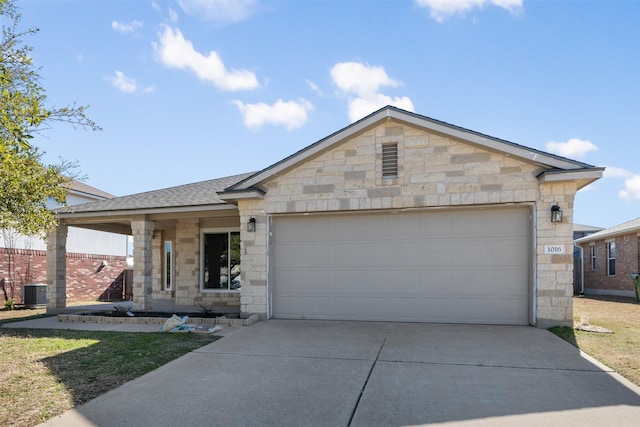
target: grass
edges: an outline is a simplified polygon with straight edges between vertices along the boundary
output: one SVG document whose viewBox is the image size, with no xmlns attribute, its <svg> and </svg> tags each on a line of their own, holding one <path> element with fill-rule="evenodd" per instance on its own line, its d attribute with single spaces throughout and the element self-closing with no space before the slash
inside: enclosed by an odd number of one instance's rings
<svg viewBox="0 0 640 427">
<path fill-rule="evenodd" d="M 640 304 L 631 298 L 605 298 L 585 297 L 583 298 L 574 298 L 574 321 L 579 323 L 583 319 L 588 320 L 589 324 L 606 328 L 614 332 L 613 334 L 607 334 L 581 331 L 566 327 L 549 329 L 554 333 L 611 368 L 635 384 L 640 386 Z"/>
<path fill-rule="evenodd" d="M 33 426 L 117 387 L 214 340 L 219 337 L 202 334 L 132 333 L 56 330 L 13 329 L 0 329 L 0 426 Z M 44 316 L 44 310 L 17 310 L 8 312 L 0 310 L 0 323 Z"/>
</svg>

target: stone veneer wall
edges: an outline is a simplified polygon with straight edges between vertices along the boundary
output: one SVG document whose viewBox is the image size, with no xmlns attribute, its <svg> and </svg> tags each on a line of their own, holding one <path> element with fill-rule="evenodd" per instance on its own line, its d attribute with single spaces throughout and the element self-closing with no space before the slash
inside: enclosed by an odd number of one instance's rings
<svg viewBox="0 0 640 427">
<path fill-rule="evenodd" d="M 544 183 L 540 185 L 541 197 L 537 204 L 536 269 L 536 302 L 538 327 L 546 328 L 557 325 L 572 326 L 573 318 L 573 222 L 573 209 L 574 199 L 577 188 L 575 183 Z M 557 202 L 563 212 L 563 223 L 551 223 L 550 218 L 550 210 Z M 566 253 L 550 255 L 544 254 L 544 245 L 563 245 Z"/>
<path fill-rule="evenodd" d="M 201 292 L 200 287 L 200 240 L 201 222 L 207 225 L 214 220 L 202 220 L 195 218 L 178 220 L 176 228 L 174 253 L 175 259 L 175 273 L 174 277 L 175 299 L 175 305 L 192 306 L 201 305 L 208 308 L 214 306 L 238 307 L 240 303 L 240 297 L 239 292 Z M 228 224 L 219 225 L 225 228 Z M 156 286 L 160 288 L 159 280 Z"/>
<path fill-rule="evenodd" d="M 571 294 L 572 274 L 571 243 L 573 198 L 576 190 L 575 185 L 560 183 L 540 185 L 536 177 L 541 170 L 534 165 L 416 128 L 391 122 L 368 130 L 284 173 L 262 186 L 267 190 L 263 200 L 238 200 L 242 225 L 252 216 L 257 219 L 257 232 L 251 233 L 241 232 L 244 245 L 242 254 L 243 276 L 241 311 L 264 315 L 268 312 L 267 277 L 267 218 L 269 214 L 413 208 L 511 203 L 536 203 L 537 243 L 536 250 L 537 278 L 544 281 L 537 288 L 543 292 L 536 299 L 538 325 L 555 324 L 569 324 L 571 320 Z M 398 178 L 381 178 L 381 145 L 385 143 L 398 143 Z M 564 212 L 565 222 L 560 224 L 550 224 L 550 207 L 558 201 Z M 542 253 L 545 244 L 566 244 L 566 256 L 547 256 Z"/>
</svg>

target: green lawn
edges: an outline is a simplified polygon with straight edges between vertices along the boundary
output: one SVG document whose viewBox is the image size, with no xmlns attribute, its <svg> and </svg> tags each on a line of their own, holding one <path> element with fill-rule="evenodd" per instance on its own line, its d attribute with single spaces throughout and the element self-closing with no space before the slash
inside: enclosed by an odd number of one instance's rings
<svg viewBox="0 0 640 427">
<path fill-rule="evenodd" d="M 2 363 L 0 371 L 0 426 L 33 426 L 115 388 L 195 349 L 214 341 L 220 337 L 202 334 L 133 333 L 56 330 L 13 329 L 0 329 L 0 359 Z M 12 313 L 1 311 L 0 324 L 25 314 L 18 311 Z"/>
<path fill-rule="evenodd" d="M 589 324 L 606 328 L 614 332 L 609 334 L 579 331 L 568 327 L 550 329 L 556 334 L 616 371 L 627 379 L 640 386 L 640 304 L 631 298 L 574 298 L 574 321 L 587 320 Z"/>
</svg>

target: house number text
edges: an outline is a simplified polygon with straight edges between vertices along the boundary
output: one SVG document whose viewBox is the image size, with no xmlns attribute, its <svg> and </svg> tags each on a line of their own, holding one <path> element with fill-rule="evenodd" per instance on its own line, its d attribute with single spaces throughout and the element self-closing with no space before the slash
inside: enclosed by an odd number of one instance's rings
<svg viewBox="0 0 640 427">
<path fill-rule="evenodd" d="M 545 245 L 544 248 L 544 253 L 547 254 L 565 254 L 565 246 L 563 245 Z"/>
</svg>

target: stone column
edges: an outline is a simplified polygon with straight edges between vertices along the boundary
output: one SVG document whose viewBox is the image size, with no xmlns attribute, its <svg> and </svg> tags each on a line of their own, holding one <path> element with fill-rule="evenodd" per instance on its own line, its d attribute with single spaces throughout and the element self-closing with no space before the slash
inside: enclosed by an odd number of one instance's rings
<svg viewBox="0 0 640 427">
<path fill-rule="evenodd" d="M 154 222 L 145 219 L 131 220 L 134 248 L 133 255 L 134 259 L 133 276 L 133 297 L 134 309 L 141 310 L 152 310 L 152 279 L 153 275 L 152 260 L 152 246 L 154 226 Z"/>
<path fill-rule="evenodd" d="M 66 244 L 68 229 L 66 225 L 60 224 L 49 232 L 47 242 L 47 253 L 46 257 L 47 273 L 47 311 L 58 309 L 66 307 Z"/>
</svg>

